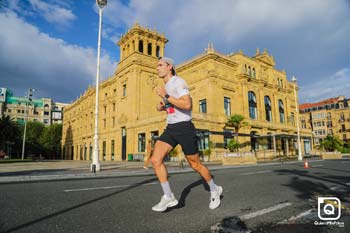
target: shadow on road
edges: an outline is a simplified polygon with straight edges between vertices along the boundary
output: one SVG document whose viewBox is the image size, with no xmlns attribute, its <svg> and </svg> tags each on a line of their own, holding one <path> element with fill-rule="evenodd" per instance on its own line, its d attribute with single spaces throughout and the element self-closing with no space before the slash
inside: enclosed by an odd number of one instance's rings
<svg viewBox="0 0 350 233">
<path fill-rule="evenodd" d="M 82 203 L 62 210 L 37 219 L 20 225 L 4 231 L 4 233 L 8 233 L 17 231 L 18 230 L 37 223 L 60 215 L 65 213 L 76 209 L 92 203 L 95 202 L 108 198 L 115 195 L 129 190 L 145 184 L 151 183 L 158 180 L 157 178 L 151 178 L 153 179 L 148 179 L 141 182 L 136 183 L 130 186 L 117 191 L 88 201 Z"/>
<path fill-rule="evenodd" d="M 184 189 L 182 192 L 180 197 L 178 201 L 179 201 L 177 206 L 170 208 L 169 208 L 164 212 L 168 212 L 174 209 L 184 208 L 183 207 L 185 206 L 185 202 L 187 197 L 191 191 L 191 189 L 197 187 L 195 186 L 203 185 L 204 189 L 208 191 L 210 191 L 208 184 L 202 179 L 200 179 L 192 183 L 186 187 Z"/>
<path fill-rule="evenodd" d="M 331 195 L 337 196 L 341 198 L 339 191 L 331 190 L 326 184 L 319 182 L 322 181 L 332 183 L 338 186 L 347 187 L 346 183 L 349 182 L 349 176 L 341 176 L 333 175 L 318 173 L 317 175 L 313 174 L 306 170 L 305 171 L 295 170 L 279 169 L 274 171 L 280 175 L 294 175 L 289 183 L 284 185 L 293 189 L 298 192 L 297 196 L 303 200 L 315 197 L 315 195 L 326 195 L 333 196 Z M 301 179 L 306 178 L 308 179 Z"/>
</svg>

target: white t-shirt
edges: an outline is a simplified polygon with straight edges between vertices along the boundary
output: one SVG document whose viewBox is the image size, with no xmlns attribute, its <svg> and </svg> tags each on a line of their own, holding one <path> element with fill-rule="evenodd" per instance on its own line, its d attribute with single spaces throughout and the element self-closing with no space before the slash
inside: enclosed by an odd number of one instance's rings
<svg viewBox="0 0 350 233">
<path fill-rule="evenodd" d="M 188 95 L 189 93 L 188 87 L 186 81 L 181 78 L 177 76 L 173 76 L 165 85 L 165 89 L 168 95 L 177 99 L 185 95 Z M 168 124 L 172 124 L 185 121 L 190 121 L 192 118 L 191 114 L 191 110 L 186 110 L 180 109 L 175 106 L 171 104 L 165 99 L 164 98 L 164 103 L 166 108 L 167 114 L 167 122 Z"/>
</svg>

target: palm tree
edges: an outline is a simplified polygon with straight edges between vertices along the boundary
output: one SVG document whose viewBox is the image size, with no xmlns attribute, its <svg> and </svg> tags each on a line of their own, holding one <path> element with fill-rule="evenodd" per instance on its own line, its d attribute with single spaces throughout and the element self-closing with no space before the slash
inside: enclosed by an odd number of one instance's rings
<svg viewBox="0 0 350 233">
<path fill-rule="evenodd" d="M 9 116 L 5 116 L 3 115 L 0 119 L 0 148 L 7 149 L 6 146 L 7 145 L 14 144 L 20 137 L 20 129 L 18 124 Z"/>
<path fill-rule="evenodd" d="M 230 116 L 227 121 L 226 126 L 233 127 L 235 131 L 235 139 L 238 144 L 238 134 L 241 127 L 247 126 L 247 122 L 244 121 L 245 117 L 243 115 L 237 114 L 233 114 L 235 115 Z"/>
<path fill-rule="evenodd" d="M 17 123 L 9 116 L 2 116 L 0 119 L 0 141 L 7 141 L 12 140 L 16 138 L 19 132 L 19 127 Z"/>
</svg>

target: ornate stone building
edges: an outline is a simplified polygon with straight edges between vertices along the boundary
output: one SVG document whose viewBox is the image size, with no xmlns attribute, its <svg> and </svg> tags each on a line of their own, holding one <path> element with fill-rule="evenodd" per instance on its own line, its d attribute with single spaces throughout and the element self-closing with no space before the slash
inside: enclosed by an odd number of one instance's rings
<svg viewBox="0 0 350 233">
<path fill-rule="evenodd" d="M 242 146 L 241 151 L 254 151 L 258 157 L 283 155 L 296 156 L 296 137 L 297 133 L 296 120 L 296 105 L 294 92 L 295 84 L 287 80 L 286 73 L 275 69 L 275 60 L 265 49 L 262 53 L 257 49 L 255 56 L 249 57 L 241 52 L 225 55 L 215 51 L 213 46 L 209 44 L 208 48 L 201 54 L 176 66 L 176 71 L 179 76 L 185 79 L 189 86 L 193 102 L 193 121 L 200 134 L 200 149 L 204 150 L 210 146 L 212 151 L 211 160 L 219 160 L 227 141 L 232 135 L 232 128 L 225 126 L 229 116 L 235 114 L 242 114 L 245 118 L 248 125 L 240 129 L 239 140 Z M 136 24 L 119 40 L 120 52 L 120 61 L 113 77 L 100 84 L 99 107 L 99 130 L 100 160 L 125 160 L 128 154 L 143 154 L 146 140 L 153 138 L 161 134 L 165 128 L 165 113 L 156 112 L 155 106 L 160 100 L 154 90 L 157 85 L 163 85 L 157 74 L 156 66 L 159 56 L 164 56 L 164 48 L 167 40 L 164 35 Z M 84 95 L 65 109 L 65 116 L 63 124 L 62 150 L 64 159 L 91 160 L 94 128 L 95 89 L 89 88 Z M 301 131 L 303 150 L 309 151 L 311 136 L 310 130 L 305 129 Z"/>
</svg>

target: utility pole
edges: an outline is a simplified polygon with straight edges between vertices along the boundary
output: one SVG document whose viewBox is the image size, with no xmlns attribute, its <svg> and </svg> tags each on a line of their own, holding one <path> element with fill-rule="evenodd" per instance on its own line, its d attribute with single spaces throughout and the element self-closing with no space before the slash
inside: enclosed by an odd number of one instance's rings
<svg viewBox="0 0 350 233">
<path fill-rule="evenodd" d="M 25 147 L 26 133 L 26 127 L 28 119 L 28 107 L 29 105 L 32 101 L 32 97 L 34 89 L 29 88 L 28 90 L 27 97 L 26 106 L 24 122 L 24 131 L 23 135 L 22 152 L 22 160 L 24 160 Z"/>
</svg>

